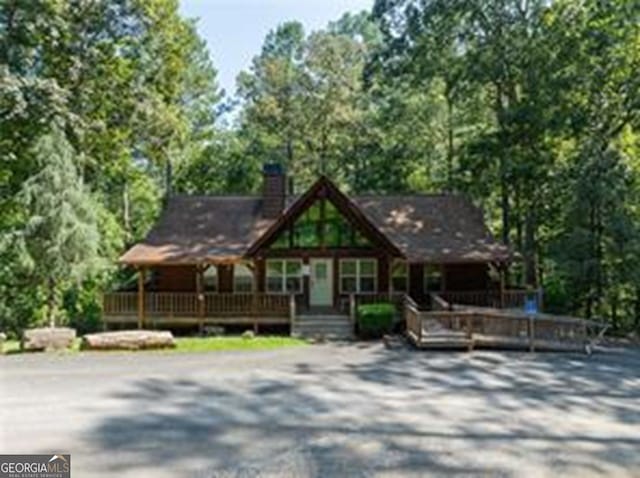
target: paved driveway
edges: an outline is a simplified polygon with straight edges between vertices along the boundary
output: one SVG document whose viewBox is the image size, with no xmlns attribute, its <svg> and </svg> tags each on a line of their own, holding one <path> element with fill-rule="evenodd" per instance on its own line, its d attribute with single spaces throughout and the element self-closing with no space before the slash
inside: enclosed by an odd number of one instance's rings
<svg viewBox="0 0 640 478">
<path fill-rule="evenodd" d="M 378 345 L 341 345 L 335 344 L 264 352 L 235 352 L 187 355 L 155 353 L 114 353 L 62 356 L 41 354 L 0 357 L 0 450 L 4 453 L 71 452 L 73 476 L 161 477 L 168 476 L 327 476 L 640 476 L 640 353 L 628 351 L 593 356 L 478 352 L 471 354 L 387 350 Z"/>
</svg>

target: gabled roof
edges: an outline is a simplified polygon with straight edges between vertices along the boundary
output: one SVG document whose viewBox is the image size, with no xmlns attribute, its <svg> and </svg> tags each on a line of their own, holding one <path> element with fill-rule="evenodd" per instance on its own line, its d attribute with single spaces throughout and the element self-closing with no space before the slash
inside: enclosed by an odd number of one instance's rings
<svg viewBox="0 0 640 478">
<path fill-rule="evenodd" d="M 463 196 L 448 194 L 432 195 L 366 196 L 355 196 L 352 200 L 363 212 L 402 252 L 409 261 L 416 262 L 420 261 L 446 263 L 461 262 L 500 262 L 509 260 L 511 256 L 509 249 L 494 239 L 485 225 L 481 211 Z"/>
<path fill-rule="evenodd" d="M 144 241 L 135 245 L 120 258 L 120 263 L 136 265 L 173 264 L 194 264 L 206 262 L 234 262 L 253 254 L 275 234 L 287 220 L 304 211 L 317 188 L 325 187 L 350 215 L 349 219 L 368 229 L 378 244 L 385 244 L 393 255 L 406 258 L 412 262 L 500 262 L 509 260 L 512 256 L 508 248 L 496 241 L 485 226 L 481 211 L 462 196 L 448 194 L 428 195 L 366 196 L 346 197 L 329 179 L 321 178 L 304 194 L 289 201 L 286 209 L 277 220 L 262 218 L 263 200 L 258 196 L 173 196 L 168 202 L 161 216 Z"/>
<path fill-rule="evenodd" d="M 120 262 L 127 264 L 149 265 L 154 264 L 195 264 L 203 262 L 232 261 L 242 258 L 248 248 L 275 220 L 262 218 L 262 197 L 253 196 L 175 196 L 170 198 L 158 221 L 143 241 L 135 245 L 120 258 Z"/>
<path fill-rule="evenodd" d="M 348 197 L 337 188 L 334 183 L 325 176 L 321 176 L 305 193 L 290 203 L 284 212 L 248 250 L 249 255 L 255 254 L 260 249 L 271 241 L 282 232 L 283 227 L 288 223 L 294 221 L 320 197 L 329 199 L 348 220 L 375 244 L 379 245 L 388 250 L 395 255 L 402 255 L 394 243 L 373 224 Z"/>
</svg>

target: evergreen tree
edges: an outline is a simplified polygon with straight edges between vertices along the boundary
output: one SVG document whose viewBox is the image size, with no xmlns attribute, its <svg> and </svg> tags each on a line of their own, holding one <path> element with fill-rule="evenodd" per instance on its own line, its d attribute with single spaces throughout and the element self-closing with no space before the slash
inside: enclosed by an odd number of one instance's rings
<svg viewBox="0 0 640 478">
<path fill-rule="evenodd" d="M 97 207 L 78 173 L 76 154 L 61 129 L 54 127 L 51 133 L 40 138 L 35 148 L 35 156 L 39 171 L 25 181 L 19 195 L 19 201 L 28 217 L 23 228 L 17 235 L 22 251 L 22 263 L 32 277 L 32 286 L 43 289 L 46 299 L 45 306 L 47 322 L 53 328 L 61 317 L 60 307 L 62 291 L 71 283 L 77 283 L 97 272 L 101 262 L 99 251 L 100 239 L 97 217 Z"/>
</svg>

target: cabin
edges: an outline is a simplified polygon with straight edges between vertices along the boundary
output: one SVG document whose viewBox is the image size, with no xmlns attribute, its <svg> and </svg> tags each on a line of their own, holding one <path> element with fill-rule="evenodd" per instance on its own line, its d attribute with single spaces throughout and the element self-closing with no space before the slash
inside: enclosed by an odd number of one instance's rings
<svg viewBox="0 0 640 478">
<path fill-rule="evenodd" d="M 120 257 L 120 264 L 137 269 L 136 289 L 112 292 L 104 295 L 104 319 L 108 327 L 166 327 L 249 326 L 257 329 L 270 326 L 287 326 L 293 331 L 303 318 L 314 317 L 316 322 L 353 318 L 359 304 L 388 300 L 399 305 L 407 298 L 424 309 L 429 309 L 434 295 L 451 302 L 496 308 L 521 307 L 526 291 L 506 289 L 505 273 L 514 256 L 508 247 L 495 240 L 484 223 L 481 210 L 459 194 L 346 195 L 329 178 L 322 176 L 303 194 L 293 194 L 289 179 L 279 164 L 264 165 L 262 194 L 257 196 L 174 196 L 169 198 L 159 219 L 144 241 L 134 245 Z"/>
</svg>

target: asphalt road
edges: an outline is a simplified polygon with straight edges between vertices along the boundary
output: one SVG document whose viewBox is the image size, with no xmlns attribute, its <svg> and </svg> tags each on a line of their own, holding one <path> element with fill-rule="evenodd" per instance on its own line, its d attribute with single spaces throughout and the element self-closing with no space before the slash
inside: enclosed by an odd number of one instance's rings
<svg viewBox="0 0 640 478">
<path fill-rule="evenodd" d="M 189 354 L 143 353 L 86 353 L 74 355 L 31 354 L 0 357 L 0 453 L 71 453 L 72 476 L 155 477 L 307 476 L 328 477 L 355 476 L 640 476 L 640 352 L 626 350 L 591 356 L 561 354 L 421 352 L 385 349 L 378 345 L 331 344 L 264 352 L 236 352 Z"/>
</svg>

